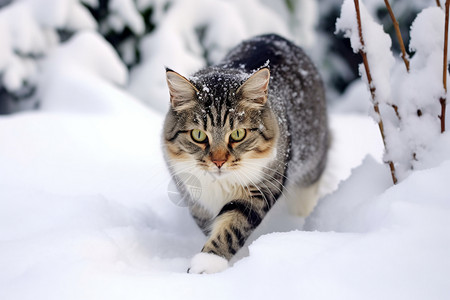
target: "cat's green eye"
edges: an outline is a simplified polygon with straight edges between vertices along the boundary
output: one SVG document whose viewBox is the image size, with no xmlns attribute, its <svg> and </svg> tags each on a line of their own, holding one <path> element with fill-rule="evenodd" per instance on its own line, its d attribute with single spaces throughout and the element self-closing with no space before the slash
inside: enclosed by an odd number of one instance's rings
<svg viewBox="0 0 450 300">
<path fill-rule="evenodd" d="M 191 131 L 191 136 L 194 141 L 200 143 L 205 143 L 207 140 L 207 136 L 205 132 L 198 129 L 195 129 Z"/>
<path fill-rule="evenodd" d="M 233 131 L 230 136 L 231 142 L 239 142 L 243 140 L 245 138 L 246 134 L 246 130 L 244 129 L 237 129 Z"/>
</svg>

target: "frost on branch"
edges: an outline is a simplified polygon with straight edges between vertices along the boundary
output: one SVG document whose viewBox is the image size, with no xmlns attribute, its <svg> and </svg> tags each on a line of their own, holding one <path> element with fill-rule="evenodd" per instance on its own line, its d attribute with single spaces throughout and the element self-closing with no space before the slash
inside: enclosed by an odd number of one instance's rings
<svg viewBox="0 0 450 300">
<path fill-rule="evenodd" d="M 375 23 L 361 2 L 359 2 L 362 28 L 361 32 L 364 39 L 364 45 L 361 44 L 358 29 L 357 16 L 354 3 L 350 0 L 345 0 L 342 6 L 341 17 L 337 20 L 336 27 L 337 32 L 343 32 L 345 37 L 349 38 L 354 52 L 363 51 L 366 55 L 373 81 L 368 81 L 362 63 L 359 68 L 361 76 L 373 93 L 374 105 L 379 105 L 380 114 L 374 116 L 376 122 L 382 121 L 383 125 L 386 150 L 385 161 L 394 163 L 397 179 L 403 179 L 413 170 L 421 167 L 421 160 L 425 159 L 440 137 L 440 122 L 439 117 L 441 109 L 439 99 L 446 96 L 442 81 L 442 74 L 444 39 L 444 13 L 441 8 L 435 7 L 424 9 L 416 18 L 411 27 L 409 50 L 414 53 L 410 61 L 410 72 L 406 70 L 400 58 L 394 58 L 390 49 L 391 45 L 391 40 L 380 25 Z M 398 113 L 393 112 L 393 104 L 398 108 Z"/>
</svg>

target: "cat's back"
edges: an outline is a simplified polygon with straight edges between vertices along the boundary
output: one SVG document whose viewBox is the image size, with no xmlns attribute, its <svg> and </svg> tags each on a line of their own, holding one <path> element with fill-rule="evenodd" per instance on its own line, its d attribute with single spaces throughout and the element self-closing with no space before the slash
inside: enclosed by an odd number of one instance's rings
<svg viewBox="0 0 450 300">
<path fill-rule="evenodd" d="M 285 119 L 292 119 L 287 121 L 288 123 L 298 117 L 312 117 L 309 113 L 315 113 L 315 116 L 326 125 L 326 118 L 325 114 L 326 108 L 324 87 L 319 73 L 311 60 L 306 53 L 302 49 L 286 39 L 275 34 L 267 34 L 252 38 L 243 42 L 230 51 L 218 67 L 226 69 L 238 69 L 243 71 L 248 74 L 251 74 L 263 67 L 269 67 L 271 75 L 269 87 L 269 102 L 275 111 L 283 108 L 282 113 L 279 113 L 279 117 Z M 289 116 L 288 114 L 289 110 L 294 113 Z M 308 123 L 310 120 L 304 120 Z"/>
<path fill-rule="evenodd" d="M 290 42 L 279 36 L 274 34 L 268 34 L 254 37 L 241 43 L 229 52 L 227 56 L 223 59 L 222 64 L 225 68 L 243 69 L 250 73 L 264 66 L 270 65 L 275 66 L 285 64 L 286 60 L 286 55 L 293 50 L 295 50 Z"/>
<path fill-rule="evenodd" d="M 269 67 L 272 75 L 270 81 L 277 81 L 282 77 L 290 77 L 298 75 L 303 78 L 309 70 L 318 75 L 311 61 L 302 49 L 283 37 L 273 34 L 267 34 L 254 37 L 241 43 L 229 52 L 219 65 L 221 67 L 233 69 L 240 69 L 245 71 L 250 74 L 265 66 Z M 320 80 L 320 76 L 318 76 L 317 80 Z"/>
<path fill-rule="evenodd" d="M 221 64 L 223 68 L 240 69 L 250 74 L 265 66 L 269 67 L 271 74 L 268 100 L 272 109 L 278 117 L 280 128 L 280 140 L 279 149 L 283 150 L 278 159 L 284 160 L 287 155 L 289 159 L 288 173 L 290 178 L 297 178 L 301 181 L 315 181 L 324 168 L 328 144 L 328 128 L 325 93 L 321 76 L 311 60 L 303 50 L 291 42 L 275 34 L 268 34 L 255 37 L 243 42 L 229 52 Z"/>
</svg>

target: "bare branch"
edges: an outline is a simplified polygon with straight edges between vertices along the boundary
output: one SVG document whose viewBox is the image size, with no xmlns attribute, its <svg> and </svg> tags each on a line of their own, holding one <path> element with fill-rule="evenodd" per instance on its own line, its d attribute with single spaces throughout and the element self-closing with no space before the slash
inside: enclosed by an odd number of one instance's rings
<svg viewBox="0 0 450 300">
<path fill-rule="evenodd" d="M 440 0 L 436 0 L 436 3 L 438 7 L 441 7 Z"/>
<path fill-rule="evenodd" d="M 379 119 L 378 124 L 379 128 L 385 148 L 386 148 L 386 143 L 385 136 L 384 127 L 380 112 L 378 103 L 376 99 L 376 87 L 374 86 L 367 57 L 367 56 L 364 50 L 365 46 L 364 40 L 362 32 L 361 15 L 360 17 L 359 0 L 354 0 L 354 2 L 356 13 L 358 29 L 358 32 L 360 40 L 361 48 L 359 52 L 362 57 L 364 66 L 366 73 L 370 91 L 372 98 L 374 106 L 375 113 L 378 115 Z M 392 161 L 387 162 L 389 165 L 393 182 L 395 184 L 397 183 L 397 179 L 395 173 L 395 167 Z"/>
<path fill-rule="evenodd" d="M 386 7 L 388 11 L 394 26 L 397 38 L 398 41 L 401 49 L 402 54 L 401 56 L 404 62 L 407 72 L 409 72 L 410 67 L 409 56 L 406 51 L 403 40 L 401 34 L 398 21 L 396 19 L 392 9 L 388 0 L 384 0 L 385 4 Z M 398 109 L 398 105 L 393 104 L 391 105 L 394 110 L 396 115 L 399 120 L 401 119 Z"/>
<path fill-rule="evenodd" d="M 445 132 L 446 105 L 447 89 L 447 68 L 448 64 L 447 60 L 448 50 L 448 34 L 449 16 L 449 12 L 450 0 L 446 0 L 445 7 L 445 25 L 444 42 L 443 65 L 443 84 L 445 93 L 443 97 L 440 98 L 441 109 L 441 113 L 439 117 L 440 118 L 441 126 L 441 133 Z"/>
<path fill-rule="evenodd" d="M 384 0 L 385 4 L 390 16 L 394 26 L 396 34 L 401 50 L 402 54 L 401 56 L 403 60 L 407 70 L 409 73 L 409 57 L 406 51 L 403 40 L 401 34 L 398 21 L 396 19 L 392 9 L 388 0 Z"/>
</svg>

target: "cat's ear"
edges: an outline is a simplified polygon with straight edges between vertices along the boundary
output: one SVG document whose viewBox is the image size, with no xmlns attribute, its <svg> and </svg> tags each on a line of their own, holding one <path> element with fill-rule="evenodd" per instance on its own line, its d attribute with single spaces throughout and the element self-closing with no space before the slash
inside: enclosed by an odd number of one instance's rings
<svg viewBox="0 0 450 300">
<path fill-rule="evenodd" d="M 264 68 L 259 70 L 248 78 L 239 88 L 236 93 L 244 100 L 248 102 L 248 104 L 253 105 L 261 106 L 265 104 L 267 100 L 268 90 L 268 86 L 270 78 L 270 72 L 268 68 Z"/>
<path fill-rule="evenodd" d="M 166 68 L 166 78 L 169 89 L 170 95 L 170 100 L 172 108 L 179 111 L 193 107 L 195 104 L 194 100 L 196 95 L 198 91 L 192 83 L 187 79 L 173 70 Z"/>
</svg>

